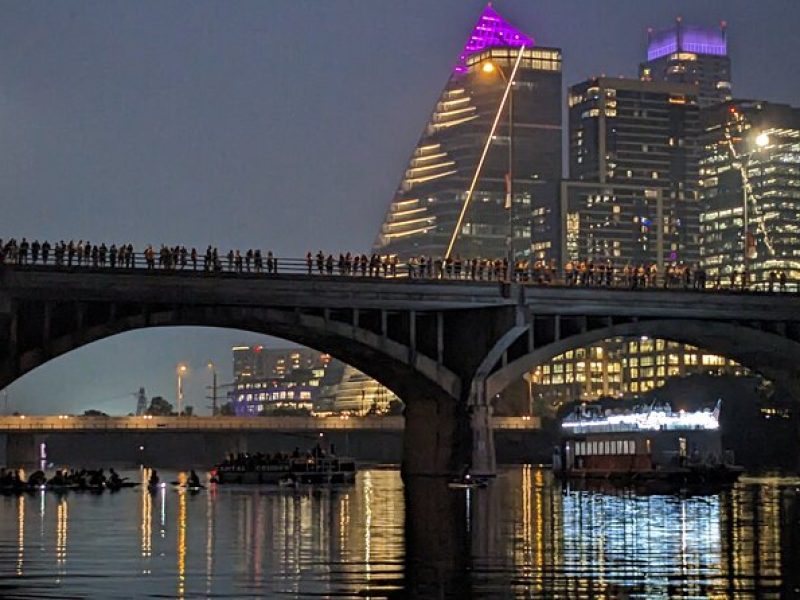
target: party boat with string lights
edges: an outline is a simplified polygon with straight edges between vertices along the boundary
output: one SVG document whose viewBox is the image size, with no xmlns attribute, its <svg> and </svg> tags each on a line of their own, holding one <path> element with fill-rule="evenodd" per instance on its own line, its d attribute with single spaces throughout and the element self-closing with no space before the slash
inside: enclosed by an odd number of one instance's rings
<svg viewBox="0 0 800 600">
<path fill-rule="evenodd" d="M 554 451 L 553 470 L 557 476 L 567 479 L 596 479 L 626 482 L 658 481 L 679 484 L 706 483 L 726 483 L 736 481 L 743 469 L 734 464 L 732 451 L 723 449 L 719 420 L 722 401 L 718 401 L 715 408 L 696 411 L 674 411 L 668 403 L 636 406 L 629 410 L 615 410 L 584 404 L 578 405 L 561 423 L 562 439 Z"/>
</svg>

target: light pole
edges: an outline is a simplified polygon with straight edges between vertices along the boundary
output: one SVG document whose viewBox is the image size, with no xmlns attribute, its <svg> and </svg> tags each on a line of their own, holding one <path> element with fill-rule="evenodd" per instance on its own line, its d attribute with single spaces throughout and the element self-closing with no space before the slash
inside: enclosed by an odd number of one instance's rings
<svg viewBox="0 0 800 600">
<path fill-rule="evenodd" d="M 752 189 L 747 172 L 751 153 L 747 152 L 746 159 L 742 166 L 743 172 L 742 182 L 743 194 L 743 230 L 744 242 L 743 271 L 742 290 L 748 290 L 750 251 L 749 212 L 748 197 L 748 188 L 750 188 L 750 196 L 752 196 Z M 769 137 L 765 132 L 761 132 L 755 138 L 755 143 L 758 152 L 769 145 L 770 141 Z"/>
<path fill-rule="evenodd" d="M 216 416 L 218 414 L 217 395 L 217 372 L 215 366 L 213 362 L 209 361 L 207 367 L 211 370 L 212 374 L 211 398 L 212 400 L 212 416 Z"/>
<path fill-rule="evenodd" d="M 176 405 L 178 417 L 182 414 L 183 402 L 183 378 L 188 370 L 187 366 L 185 364 L 179 363 L 176 368 L 177 383 L 176 398 Z"/>
<path fill-rule="evenodd" d="M 514 178 L 513 170 L 514 160 L 514 110 L 513 105 L 514 92 L 514 77 L 510 82 L 503 69 L 497 66 L 492 61 L 485 61 L 481 69 L 484 74 L 491 74 L 495 72 L 499 74 L 509 90 L 508 97 L 508 130 L 509 134 L 508 153 L 508 171 L 506 175 L 506 194 L 504 207 L 507 211 L 508 230 L 506 248 L 508 265 L 507 278 L 510 282 L 515 268 L 513 217 L 513 200 Z"/>
</svg>

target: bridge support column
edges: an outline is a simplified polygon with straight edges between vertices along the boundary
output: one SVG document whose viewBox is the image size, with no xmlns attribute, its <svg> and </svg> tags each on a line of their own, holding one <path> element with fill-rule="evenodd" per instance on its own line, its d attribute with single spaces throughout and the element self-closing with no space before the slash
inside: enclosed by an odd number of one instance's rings
<svg viewBox="0 0 800 600">
<path fill-rule="evenodd" d="M 482 477 L 496 477 L 496 458 L 493 431 L 491 421 L 492 407 L 487 404 L 471 407 L 472 451 L 472 458 L 471 475 Z"/>
<path fill-rule="evenodd" d="M 406 402 L 402 470 L 404 479 L 415 476 L 442 477 L 450 477 L 462 471 L 469 463 L 469 426 L 468 415 L 464 405 L 454 398 L 444 397 L 422 397 L 418 396 Z"/>
<path fill-rule="evenodd" d="M 490 401 L 486 396 L 486 387 L 485 380 L 479 379 L 473 383 L 469 401 L 471 440 L 471 464 L 470 471 L 473 476 L 486 477 L 496 477 L 496 457 L 492 424 L 492 409 Z"/>
</svg>

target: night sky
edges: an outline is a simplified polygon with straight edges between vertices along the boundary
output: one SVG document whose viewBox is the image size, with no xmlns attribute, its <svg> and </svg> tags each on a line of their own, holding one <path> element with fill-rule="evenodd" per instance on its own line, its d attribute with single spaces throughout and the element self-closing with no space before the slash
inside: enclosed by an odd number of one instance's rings
<svg viewBox="0 0 800 600">
<path fill-rule="evenodd" d="M 283 256 L 302 256 L 307 250 L 364 251 L 371 245 L 409 155 L 484 3 L 480 0 L 152 1 L 43 2 L 18 0 L 0 2 L 0 237 L 131 242 L 138 248 L 147 243 L 270 249 Z M 509 0 L 493 2 L 497 11 L 541 44 L 563 48 L 565 85 L 599 74 L 635 76 L 645 51 L 645 28 L 669 26 L 678 14 L 692 24 L 711 25 L 727 19 L 735 96 L 799 104 L 800 2 L 793 0 L 644 1 L 640 0 Z M 190 364 L 186 404 L 205 405 L 203 386 L 210 384 L 206 361 L 217 361 L 223 382 L 231 379 L 230 345 L 265 340 L 236 330 L 176 329 L 138 331 L 99 342 L 48 363 L 8 388 L 10 410 L 74 414 L 89 407 L 124 414 L 136 406 L 130 393 L 144 385 L 149 395 L 175 396 L 174 369 L 179 360 Z"/>
</svg>

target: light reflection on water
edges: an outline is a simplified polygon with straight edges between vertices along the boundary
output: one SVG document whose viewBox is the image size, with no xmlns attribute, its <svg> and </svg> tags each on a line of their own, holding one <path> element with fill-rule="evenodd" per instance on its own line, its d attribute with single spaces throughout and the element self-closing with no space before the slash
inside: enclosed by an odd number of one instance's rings
<svg viewBox="0 0 800 600">
<path fill-rule="evenodd" d="M 580 490 L 560 487 L 546 472 L 529 466 L 506 469 L 489 489 L 449 490 L 440 482 L 417 482 L 404 489 L 397 470 L 367 470 L 360 472 L 355 486 L 332 489 L 285 490 L 263 487 L 220 487 L 194 494 L 168 486 L 151 495 L 143 487 L 100 495 L 83 493 L 0 496 L 0 597 L 190 597 L 351 596 L 619 598 L 783 598 L 800 596 L 800 569 L 796 569 L 800 531 L 794 483 L 772 480 L 737 485 L 733 491 L 694 496 L 637 494 L 630 490 Z M 172 481 L 174 474 L 162 474 L 162 481 Z M 146 480 L 148 472 L 131 473 Z"/>
</svg>

